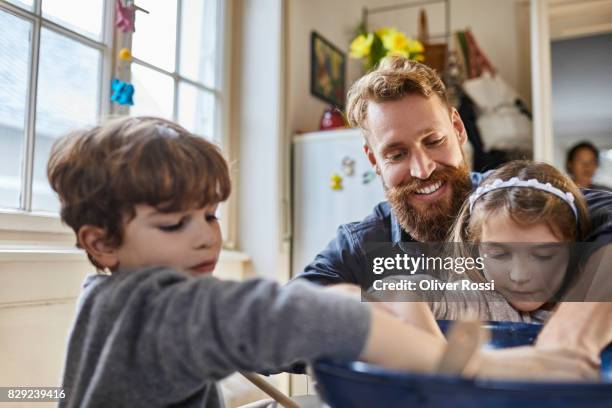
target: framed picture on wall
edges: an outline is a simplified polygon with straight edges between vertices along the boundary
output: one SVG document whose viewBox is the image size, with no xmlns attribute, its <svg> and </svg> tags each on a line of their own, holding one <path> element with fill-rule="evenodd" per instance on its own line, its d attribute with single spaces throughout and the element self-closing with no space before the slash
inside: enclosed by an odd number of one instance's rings
<svg viewBox="0 0 612 408">
<path fill-rule="evenodd" d="M 324 38 L 314 31 L 311 34 L 311 94 L 325 101 L 338 108 L 343 109 L 346 92 L 345 85 L 346 57 L 344 53 Z"/>
</svg>

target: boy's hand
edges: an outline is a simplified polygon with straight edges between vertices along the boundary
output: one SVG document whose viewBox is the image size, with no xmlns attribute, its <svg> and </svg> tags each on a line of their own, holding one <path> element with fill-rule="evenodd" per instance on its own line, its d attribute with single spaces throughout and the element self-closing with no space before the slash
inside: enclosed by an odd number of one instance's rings
<svg viewBox="0 0 612 408">
<path fill-rule="evenodd" d="M 479 378 L 498 378 L 524 380 L 526 379 L 551 381 L 556 380 L 598 380 L 600 373 L 599 367 L 593 364 L 584 354 L 565 350 L 561 351 L 543 350 L 530 346 L 482 351 L 470 364 L 469 369 Z"/>
</svg>

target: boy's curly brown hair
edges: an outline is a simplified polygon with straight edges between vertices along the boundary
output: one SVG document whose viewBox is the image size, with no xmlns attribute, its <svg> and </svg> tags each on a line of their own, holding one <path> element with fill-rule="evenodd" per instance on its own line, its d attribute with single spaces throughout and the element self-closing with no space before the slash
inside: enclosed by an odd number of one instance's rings
<svg viewBox="0 0 612 408">
<path fill-rule="evenodd" d="M 195 135 L 171 121 L 152 117 L 127 117 L 114 120 L 87 130 L 73 132 L 59 139 L 52 148 L 47 167 L 47 175 L 52 188 L 59 196 L 61 204 L 61 219 L 77 233 L 83 225 L 92 225 L 105 229 L 107 245 L 117 247 L 122 244 L 124 225 L 134 217 L 136 204 L 146 204 L 168 212 L 197 208 L 226 200 L 231 190 L 228 166 L 218 147 L 201 137 Z M 90 260 L 97 268 L 102 269 L 89 255 Z"/>
</svg>

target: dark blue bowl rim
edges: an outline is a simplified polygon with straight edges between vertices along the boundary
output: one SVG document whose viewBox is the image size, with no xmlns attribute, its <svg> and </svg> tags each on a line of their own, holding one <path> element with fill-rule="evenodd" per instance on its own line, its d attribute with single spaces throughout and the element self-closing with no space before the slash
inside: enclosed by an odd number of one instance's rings
<svg viewBox="0 0 612 408">
<path fill-rule="evenodd" d="M 469 379 L 452 375 L 432 373 L 417 373 L 391 370 L 359 361 L 347 362 L 337 362 L 329 360 L 319 360 L 313 364 L 315 375 L 319 373 L 353 379 L 366 379 L 380 382 L 405 384 L 436 381 L 436 385 L 463 385 L 468 386 L 473 385 L 475 389 L 488 390 L 515 390 L 519 391 L 532 390 L 536 387 L 538 391 L 561 391 L 565 390 L 578 391 L 603 391 L 608 392 L 612 391 L 612 382 L 608 381 L 598 382 L 591 382 L 561 381 L 557 382 L 545 381 L 525 381 L 482 379 Z"/>
<path fill-rule="evenodd" d="M 432 373 L 418 373 L 403 371 L 391 370 L 367 363 L 358 361 L 346 362 L 341 362 L 325 359 L 313 363 L 314 371 L 346 378 L 365 379 L 387 383 L 391 382 L 395 383 L 418 382 L 436 380 L 436 385 L 473 385 L 475 389 L 490 390 L 513 390 L 518 391 L 533 390 L 536 386 L 538 391 L 552 391 L 556 392 L 570 389 L 574 391 L 603 391 L 608 392 L 612 391 L 612 381 L 606 379 L 599 382 L 581 381 L 527 381 L 484 379 L 468 379 L 452 375 Z M 509 322 L 501 322 L 492 321 L 482 323 L 494 330 L 498 328 L 512 328 L 512 330 L 527 330 L 536 333 L 541 329 L 542 325 L 537 323 Z M 442 328 L 445 328 L 452 322 L 448 321 L 438 321 Z M 612 349 L 612 344 L 608 349 Z"/>
</svg>

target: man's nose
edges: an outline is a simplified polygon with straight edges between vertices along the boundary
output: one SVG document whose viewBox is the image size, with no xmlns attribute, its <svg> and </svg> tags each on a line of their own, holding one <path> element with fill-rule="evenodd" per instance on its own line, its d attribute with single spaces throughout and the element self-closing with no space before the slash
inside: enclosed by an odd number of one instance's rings
<svg viewBox="0 0 612 408">
<path fill-rule="evenodd" d="M 410 173 L 411 177 L 419 179 L 424 180 L 428 179 L 434 170 L 436 166 L 434 161 L 430 158 L 428 154 L 421 149 L 414 149 L 411 155 L 410 162 Z"/>
</svg>

